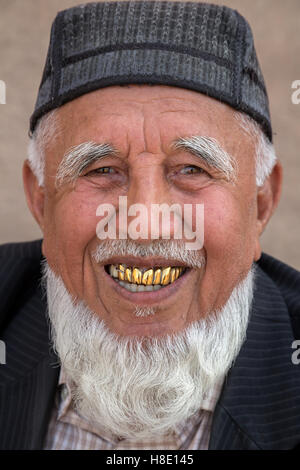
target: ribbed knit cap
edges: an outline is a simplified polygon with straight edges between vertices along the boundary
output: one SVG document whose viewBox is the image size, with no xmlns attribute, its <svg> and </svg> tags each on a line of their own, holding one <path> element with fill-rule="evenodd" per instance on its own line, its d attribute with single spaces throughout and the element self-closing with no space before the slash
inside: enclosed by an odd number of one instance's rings
<svg viewBox="0 0 300 470">
<path fill-rule="evenodd" d="M 126 84 L 158 84 L 176 86 L 201 92 L 246 113 L 259 123 L 268 138 L 272 141 L 272 132 L 269 111 L 268 99 L 263 77 L 256 55 L 251 28 L 245 19 L 236 11 L 226 7 L 196 2 L 146 1 L 129 1 L 88 3 L 59 12 L 52 26 L 50 43 L 43 75 L 34 112 L 31 118 L 30 129 L 32 133 L 39 119 L 49 111 L 88 92 L 111 85 Z"/>
</svg>

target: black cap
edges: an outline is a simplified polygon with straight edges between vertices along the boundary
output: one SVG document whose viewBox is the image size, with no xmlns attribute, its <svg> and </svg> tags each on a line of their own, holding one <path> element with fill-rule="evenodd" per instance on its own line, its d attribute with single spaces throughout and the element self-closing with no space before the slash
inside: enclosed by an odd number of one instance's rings
<svg viewBox="0 0 300 470">
<path fill-rule="evenodd" d="M 90 3 L 59 12 L 52 26 L 50 43 L 47 58 L 35 108 L 30 123 L 30 129 L 32 133 L 39 119 L 49 111 L 86 93 L 112 85 L 149 83 L 176 86 L 201 92 L 246 113 L 258 122 L 271 142 L 272 132 L 267 94 L 262 73 L 256 55 L 251 28 L 245 19 L 236 11 L 226 7 L 196 2 L 182 2 L 137 0 L 135 1 L 104 2 Z"/>
</svg>

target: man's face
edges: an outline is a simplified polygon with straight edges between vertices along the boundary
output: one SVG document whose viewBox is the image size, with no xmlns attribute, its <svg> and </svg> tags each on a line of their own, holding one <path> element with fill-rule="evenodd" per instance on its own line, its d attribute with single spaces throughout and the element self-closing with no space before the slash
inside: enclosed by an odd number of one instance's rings
<svg viewBox="0 0 300 470">
<path fill-rule="evenodd" d="M 242 131 L 230 107 L 194 91 L 165 86 L 130 85 L 125 87 L 113 86 L 87 94 L 64 105 L 58 111 L 58 135 L 46 148 L 45 184 L 40 223 L 44 234 L 43 251 L 51 268 L 60 276 L 69 292 L 87 303 L 88 307 L 103 319 L 110 330 L 120 335 L 145 335 L 156 336 L 181 331 L 189 324 L 222 307 L 235 287 L 247 274 L 252 264 L 261 255 L 258 240 L 261 228 L 258 218 L 257 190 L 255 180 L 255 149 L 253 139 Z M 96 227 L 100 217 L 96 215 L 97 206 L 104 203 L 113 204 L 118 211 L 119 196 L 127 196 L 127 204 L 141 203 L 150 209 L 151 204 L 204 204 L 204 244 L 198 255 L 204 255 L 205 265 L 199 269 L 188 269 L 175 283 L 153 292 L 129 292 L 112 279 L 102 264 L 96 262 L 92 255 L 96 247 L 101 243 L 96 234 Z M 55 180 L 59 164 L 70 148 L 89 141 L 96 143 L 109 143 L 118 151 L 117 155 L 109 155 L 86 168 L 73 184 L 66 182 L 57 188 Z M 172 143 L 180 137 L 204 136 L 216 139 L 219 144 L 236 161 L 236 180 L 228 181 L 222 172 L 210 166 L 187 150 L 173 148 Z M 111 259 L 110 264 L 123 263 L 137 267 L 173 266 L 172 261 L 150 258 L 137 259 L 122 256 Z M 135 306 L 156 308 L 155 315 L 136 317 Z M 137 243 L 146 244 L 152 240 L 139 239 Z"/>
</svg>

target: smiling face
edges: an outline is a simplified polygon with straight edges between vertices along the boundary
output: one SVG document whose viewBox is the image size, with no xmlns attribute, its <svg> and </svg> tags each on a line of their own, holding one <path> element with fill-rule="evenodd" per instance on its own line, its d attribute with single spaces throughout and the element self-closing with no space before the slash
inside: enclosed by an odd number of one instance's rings
<svg viewBox="0 0 300 470">
<path fill-rule="evenodd" d="M 55 139 L 46 146 L 45 188 L 39 187 L 27 163 L 24 168 L 24 182 L 29 205 L 44 233 L 43 252 L 52 270 L 61 277 L 68 291 L 74 296 L 85 301 L 89 308 L 103 319 L 110 330 L 120 335 L 145 335 L 156 336 L 181 331 L 191 323 L 222 307 L 229 297 L 233 289 L 248 273 L 252 264 L 260 255 L 259 237 L 279 198 L 280 186 L 280 168 L 278 163 L 264 186 L 258 191 L 255 180 L 255 141 L 240 128 L 234 115 L 235 111 L 228 106 L 194 91 L 166 86 L 129 85 L 125 87 L 113 86 L 87 94 L 64 105 L 57 112 L 59 131 Z M 128 207 L 136 203 L 141 203 L 150 210 L 152 204 L 192 204 L 195 211 L 196 204 L 204 204 L 204 245 L 197 255 L 204 260 L 201 267 L 191 268 L 181 261 L 163 258 L 119 255 L 98 263 L 92 253 L 102 243 L 95 231 L 100 218 L 96 214 L 99 204 L 110 203 L 118 210 L 119 196 L 127 196 Z M 87 142 L 109 144 L 116 150 L 86 167 L 74 181 L 64 181 L 58 187 L 55 183 L 60 163 L 71 148 Z M 148 292 L 133 292 L 121 285 L 110 274 L 118 264 L 137 269 L 136 276 L 142 276 L 146 268 L 151 270 L 171 268 L 176 279 L 176 268 L 182 268 L 182 274 L 175 282 Z M 236 180 L 226 178 L 224 172 L 187 150 L 173 145 L 177 139 L 200 136 L 216 140 L 219 146 L 232 157 L 236 171 Z M 134 313 L 137 307 L 153 307 L 156 314 L 140 318 Z M 140 239 L 135 242 L 146 246 L 152 240 Z M 131 268 L 128 279 L 134 274 Z"/>
</svg>

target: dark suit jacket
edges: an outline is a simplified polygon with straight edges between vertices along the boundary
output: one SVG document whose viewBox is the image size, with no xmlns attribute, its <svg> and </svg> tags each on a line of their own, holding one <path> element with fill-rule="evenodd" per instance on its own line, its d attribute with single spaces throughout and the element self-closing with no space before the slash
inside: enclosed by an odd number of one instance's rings
<svg viewBox="0 0 300 470">
<path fill-rule="evenodd" d="M 293 449 L 300 445 L 300 366 L 292 363 L 291 356 L 294 351 L 291 347 L 300 324 L 300 274 L 288 266 L 264 254 L 258 264 L 254 301 L 246 340 L 225 382 L 222 393 L 215 411 L 209 449 Z M 0 339 L 6 344 L 6 364 L 0 365 L 0 449 L 42 449 L 59 376 L 58 361 L 50 346 L 49 327 L 46 318 L 46 301 L 40 285 L 41 240 L 27 243 L 6 244 L 0 247 Z"/>
</svg>

